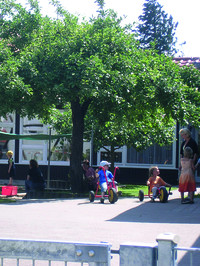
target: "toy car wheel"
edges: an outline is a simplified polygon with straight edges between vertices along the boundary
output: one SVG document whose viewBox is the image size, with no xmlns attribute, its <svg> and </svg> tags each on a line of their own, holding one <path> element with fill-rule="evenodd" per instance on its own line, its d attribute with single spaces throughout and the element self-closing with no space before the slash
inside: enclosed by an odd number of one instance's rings
<svg viewBox="0 0 200 266">
<path fill-rule="evenodd" d="M 139 195 L 138 196 L 140 201 L 143 201 L 144 199 L 144 194 L 143 190 L 139 190 Z"/>
<path fill-rule="evenodd" d="M 113 204 L 114 203 L 118 200 L 118 198 L 117 194 L 116 189 L 112 188 L 109 190 L 109 195 L 108 196 L 109 202 Z"/>
<path fill-rule="evenodd" d="M 94 191 L 90 191 L 89 194 L 89 198 L 90 202 L 94 202 L 95 196 Z"/>
<path fill-rule="evenodd" d="M 164 203 L 167 202 L 168 198 L 168 193 L 165 187 L 161 187 L 160 190 L 160 195 L 159 196 L 160 202 Z"/>
</svg>

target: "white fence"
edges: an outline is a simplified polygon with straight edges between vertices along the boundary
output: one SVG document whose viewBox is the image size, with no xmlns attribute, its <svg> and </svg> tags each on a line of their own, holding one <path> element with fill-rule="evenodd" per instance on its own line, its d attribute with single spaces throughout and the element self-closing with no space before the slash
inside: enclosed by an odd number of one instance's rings
<svg viewBox="0 0 200 266">
<path fill-rule="evenodd" d="M 64 242 L 28 240 L 0 239 L 0 256 L 1 260 L 0 265 L 3 266 L 18 265 L 16 266 L 25 265 L 31 265 L 29 264 L 23 264 L 26 259 L 34 266 L 39 262 L 45 262 L 50 266 L 59 264 L 54 264 L 55 262 L 64 263 L 61 265 L 75 265 L 104 266 L 108 266 L 112 265 L 112 253 L 119 255 L 118 265 L 123 266 L 174 266 L 179 265 L 177 262 L 177 252 L 182 251 L 186 251 L 190 253 L 189 262 L 182 265 L 193 266 L 200 265 L 193 261 L 192 253 L 198 253 L 200 256 L 200 249 L 196 248 L 181 248 L 177 247 L 178 240 L 178 236 L 171 234 L 161 234 L 156 238 L 157 243 L 153 244 L 149 244 L 133 243 L 133 242 L 121 244 L 119 250 L 111 250 L 111 244 L 107 243 L 82 243 Z M 8 260 L 12 261 L 12 264 L 8 264 Z M 38 265 L 44 265 L 43 263 Z M 116 262 L 114 265 L 117 266 Z"/>
</svg>

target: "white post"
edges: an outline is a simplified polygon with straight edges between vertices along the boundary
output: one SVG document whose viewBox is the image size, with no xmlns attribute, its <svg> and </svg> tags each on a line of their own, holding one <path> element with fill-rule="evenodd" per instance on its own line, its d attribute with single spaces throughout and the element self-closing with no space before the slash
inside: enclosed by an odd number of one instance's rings
<svg viewBox="0 0 200 266">
<path fill-rule="evenodd" d="M 176 266 L 177 264 L 173 249 L 177 244 L 179 242 L 179 238 L 177 235 L 170 233 L 165 233 L 158 235 L 158 236 L 156 240 L 158 243 L 158 266 Z"/>
</svg>

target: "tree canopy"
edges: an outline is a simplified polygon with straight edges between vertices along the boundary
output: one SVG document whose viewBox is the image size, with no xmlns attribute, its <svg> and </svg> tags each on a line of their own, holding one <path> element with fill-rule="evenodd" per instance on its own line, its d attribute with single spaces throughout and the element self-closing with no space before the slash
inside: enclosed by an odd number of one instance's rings
<svg viewBox="0 0 200 266">
<path fill-rule="evenodd" d="M 159 54 L 153 49 L 148 50 L 140 49 L 130 26 L 122 26 L 120 19 L 113 10 L 104 10 L 104 1 L 97 1 L 99 9 L 97 17 L 79 22 L 78 18 L 64 10 L 59 4 L 54 1 L 58 15 L 57 19 L 42 16 L 37 1 L 29 0 L 30 8 L 24 7 L 11 0 L 0 3 L 0 7 L 4 14 L 0 22 L 0 37 L 3 41 L 2 48 L 5 52 L 5 59 L 2 55 L 0 73 L 1 80 L 0 93 L 4 93 L 6 82 L 9 92 L 7 106 L 7 112 L 16 111 L 20 114 L 32 116 L 36 115 L 40 118 L 48 120 L 51 115 L 55 115 L 59 106 L 66 111 L 58 117 L 59 123 L 68 125 L 72 120 L 72 131 L 70 167 L 70 175 L 73 191 L 81 192 L 82 186 L 82 173 L 81 166 L 83 147 L 83 136 L 86 126 L 89 130 L 95 123 L 95 132 L 100 145 L 110 145 L 114 146 L 128 144 L 138 148 L 151 145 L 155 140 L 159 143 L 165 143 L 172 139 L 172 134 L 176 121 L 186 123 L 191 120 L 198 124 L 197 114 L 199 114 L 199 91 L 192 86 L 187 86 L 180 74 L 180 69 L 170 58 Z M 3 76 L 3 69 L 13 61 L 15 66 L 12 76 Z M 6 112 L 5 107 L 0 107 L 2 114 Z M 194 73 L 191 69 L 190 77 Z M 12 83 L 12 78 L 17 80 Z M 200 76 L 194 74 L 195 78 Z"/>
<path fill-rule="evenodd" d="M 137 31 L 140 44 L 142 48 L 148 49 L 154 46 L 156 50 L 157 50 L 159 54 L 164 53 L 167 55 L 173 55 L 176 51 L 175 45 L 177 41 L 175 34 L 176 29 L 179 23 L 174 23 L 171 14 L 170 16 L 164 11 L 162 7 L 157 0 L 146 0 L 143 6 L 144 6 L 143 10 L 143 14 L 139 16 L 139 24 L 137 27 Z"/>
</svg>

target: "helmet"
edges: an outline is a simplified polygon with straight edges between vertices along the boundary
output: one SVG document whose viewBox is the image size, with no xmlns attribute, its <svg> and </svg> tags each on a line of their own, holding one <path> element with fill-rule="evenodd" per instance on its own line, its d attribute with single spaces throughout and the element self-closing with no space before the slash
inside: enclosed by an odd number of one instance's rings
<svg viewBox="0 0 200 266">
<path fill-rule="evenodd" d="M 100 164 L 101 167 L 103 167 L 107 165 L 107 166 L 111 166 L 109 165 L 112 164 L 106 161 L 101 161 Z"/>
</svg>

